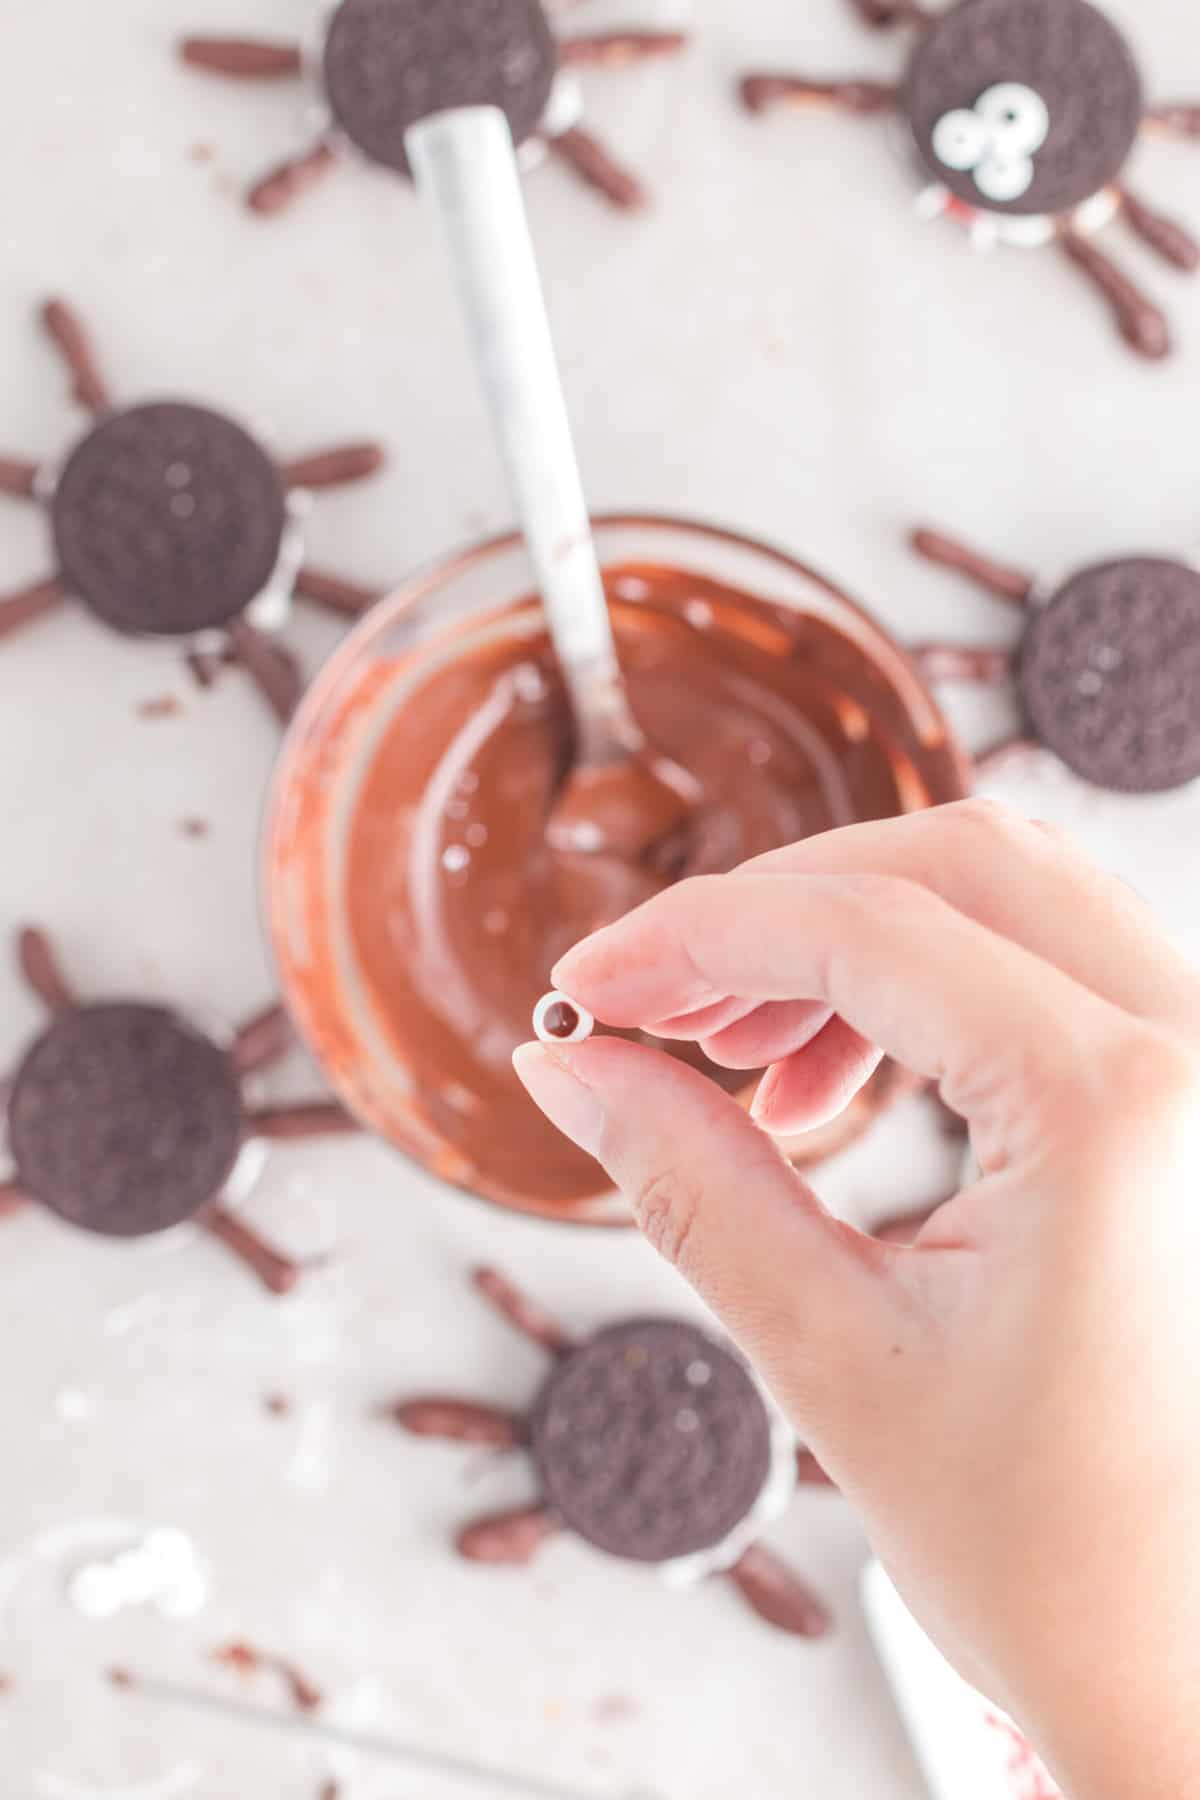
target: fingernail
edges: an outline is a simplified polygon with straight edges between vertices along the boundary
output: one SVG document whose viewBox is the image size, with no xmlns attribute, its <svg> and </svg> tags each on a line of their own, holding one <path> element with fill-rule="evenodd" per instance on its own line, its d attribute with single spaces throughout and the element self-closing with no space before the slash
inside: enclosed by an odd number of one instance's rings
<svg viewBox="0 0 1200 1800">
<path fill-rule="evenodd" d="M 604 1125 L 604 1114 L 594 1092 L 585 1085 L 568 1066 L 568 1053 L 535 1042 L 520 1045 L 513 1055 L 513 1065 L 518 1077 L 534 1102 L 558 1129 L 588 1154 L 598 1155 Z"/>
<path fill-rule="evenodd" d="M 603 971 L 611 928 L 602 927 L 575 945 L 561 957 L 551 970 L 551 981 L 558 985 L 558 972 L 565 970 L 586 975 Z"/>
<path fill-rule="evenodd" d="M 555 964 L 550 975 L 555 986 L 579 998 L 606 1023 L 622 1026 L 642 1026 L 649 1018 L 664 1016 L 664 947 L 652 937 L 636 937 L 632 944 L 621 920 L 578 943 Z M 678 1011 L 693 1010 L 718 998 L 709 982 L 697 973 L 692 977 L 681 971 L 671 982 L 671 1000 Z"/>
</svg>

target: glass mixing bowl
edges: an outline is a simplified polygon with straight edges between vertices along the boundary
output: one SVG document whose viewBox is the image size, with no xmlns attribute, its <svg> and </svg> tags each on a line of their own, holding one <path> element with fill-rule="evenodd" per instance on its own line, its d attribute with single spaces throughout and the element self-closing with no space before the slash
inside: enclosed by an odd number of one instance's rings
<svg viewBox="0 0 1200 1800">
<path fill-rule="evenodd" d="M 408 580 L 360 621 L 312 683 L 283 747 L 268 808 L 264 841 L 266 912 L 284 996 L 302 1035 L 337 1091 L 362 1122 L 450 1184 L 510 1208 L 574 1223 L 628 1224 L 627 1204 L 609 1188 L 567 1198 L 523 1193 L 482 1176 L 439 1128 L 416 1088 L 401 1043 L 373 995 L 350 930 L 345 888 L 351 821 L 374 755 L 415 684 L 487 638 L 498 609 L 529 598 L 535 586 L 524 547 L 515 533 L 459 551 Z M 962 797 L 971 786 L 967 762 L 929 691 L 902 649 L 871 616 L 825 579 L 782 552 L 731 531 L 665 517 L 619 514 L 594 521 L 599 556 L 606 569 L 630 563 L 686 571 L 833 626 L 842 640 L 837 654 L 870 669 L 874 692 L 882 695 L 897 756 L 897 810 L 908 811 Z M 813 1163 L 858 1135 L 903 1082 L 887 1066 L 840 1120 L 790 1146 L 797 1163 Z"/>
</svg>

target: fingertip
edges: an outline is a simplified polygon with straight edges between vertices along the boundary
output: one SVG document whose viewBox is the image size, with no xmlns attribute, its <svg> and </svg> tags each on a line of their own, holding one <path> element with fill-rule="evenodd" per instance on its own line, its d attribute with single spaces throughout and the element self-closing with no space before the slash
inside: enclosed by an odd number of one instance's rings
<svg viewBox="0 0 1200 1800">
<path fill-rule="evenodd" d="M 836 1016 L 804 1049 L 768 1068 L 751 1102 L 750 1115 L 763 1130 L 777 1138 L 818 1129 L 843 1113 L 876 1071 L 884 1053 Z"/>
<path fill-rule="evenodd" d="M 654 911 L 654 899 L 577 944 L 555 963 L 550 975 L 555 986 L 572 995 L 605 1023 L 622 1028 L 642 1028 L 650 1020 L 661 1020 L 698 1009 L 726 997 L 693 964 L 679 943 L 678 934 Z M 678 887 L 656 897 L 658 901 L 678 895 Z"/>
</svg>

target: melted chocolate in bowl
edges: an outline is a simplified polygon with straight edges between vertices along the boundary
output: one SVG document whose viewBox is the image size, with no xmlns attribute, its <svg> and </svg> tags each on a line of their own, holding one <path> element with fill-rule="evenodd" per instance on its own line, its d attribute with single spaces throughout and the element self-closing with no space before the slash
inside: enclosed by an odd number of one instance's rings
<svg viewBox="0 0 1200 1800">
<path fill-rule="evenodd" d="M 268 848 L 275 932 L 286 989 L 319 1056 L 352 1105 L 450 1181 L 513 1207 L 583 1220 L 624 1218 L 600 1168 L 548 1124 L 519 1087 L 509 1063 L 558 955 L 580 937 L 683 876 L 727 870 L 748 857 L 833 826 L 916 809 L 963 793 L 964 767 L 939 714 L 900 651 L 846 600 L 814 582 L 821 610 L 799 611 L 677 567 L 630 561 L 605 570 L 614 627 L 634 709 L 650 740 L 697 779 L 703 796 L 689 830 L 658 843 L 639 861 L 550 849 L 545 824 L 572 751 L 568 706 L 538 605 L 532 598 L 480 615 L 405 654 L 375 659 L 323 720 L 303 717 L 281 780 Z M 850 1119 L 804 1143 L 807 1161 L 857 1132 L 887 1098 L 886 1071 Z M 373 721 L 353 788 L 329 764 L 365 707 Z M 314 835 L 329 831 L 330 794 L 337 793 L 341 855 L 314 880 Z M 727 1087 L 747 1090 L 747 1079 L 700 1062 Z"/>
</svg>

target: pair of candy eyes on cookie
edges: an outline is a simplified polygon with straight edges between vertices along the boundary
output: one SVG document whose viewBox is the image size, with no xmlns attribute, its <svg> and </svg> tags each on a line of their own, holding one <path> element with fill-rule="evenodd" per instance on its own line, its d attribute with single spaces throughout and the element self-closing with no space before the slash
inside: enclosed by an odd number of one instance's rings
<svg viewBox="0 0 1200 1800">
<path fill-rule="evenodd" d="M 976 188 L 984 198 L 1001 203 L 1019 199 L 1032 184 L 1034 172 L 1033 155 L 1045 143 L 1051 120 L 1045 101 L 1033 88 L 1021 83 L 1006 82 L 993 85 L 980 95 L 972 108 L 957 108 L 943 115 L 934 126 L 931 136 L 932 152 L 944 167 L 961 172 L 972 171 Z"/>
</svg>

